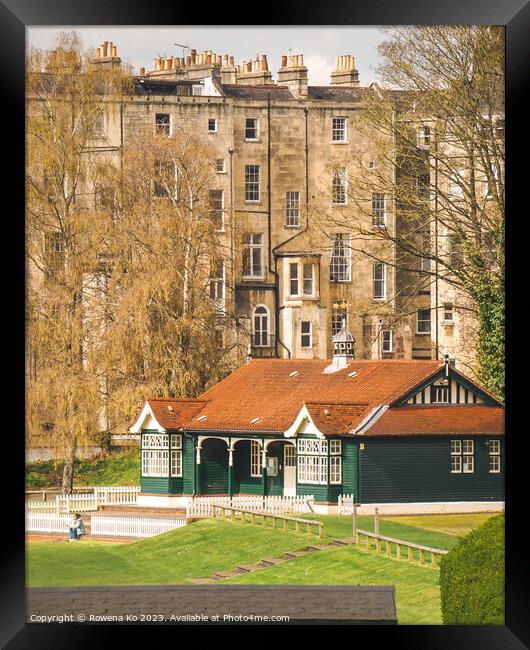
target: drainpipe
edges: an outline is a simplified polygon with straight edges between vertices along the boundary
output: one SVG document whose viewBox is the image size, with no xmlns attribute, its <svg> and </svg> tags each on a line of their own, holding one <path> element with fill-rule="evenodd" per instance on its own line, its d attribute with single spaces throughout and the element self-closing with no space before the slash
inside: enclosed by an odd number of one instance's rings
<svg viewBox="0 0 530 650">
<path fill-rule="evenodd" d="M 439 283 L 438 252 L 438 163 L 437 140 L 437 130 L 436 128 L 434 134 L 435 156 L 435 199 L 434 214 L 435 236 L 435 357 L 437 361 L 439 358 L 439 311 L 438 307 L 439 293 Z"/>
</svg>

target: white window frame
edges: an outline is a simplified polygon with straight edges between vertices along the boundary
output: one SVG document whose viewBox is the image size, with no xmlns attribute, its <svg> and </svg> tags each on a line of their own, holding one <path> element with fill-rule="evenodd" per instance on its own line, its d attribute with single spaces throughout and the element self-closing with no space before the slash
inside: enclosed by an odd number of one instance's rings
<svg viewBox="0 0 530 650">
<path fill-rule="evenodd" d="M 245 203 L 259 203 L 261 196 L 261 180 L 260 165 L 254 164 L 249 164 L 245 166 L 244 186 L 245 190 Z M 258 198 L 247 198 L 250 196 L 256 197 Z"/>
<path fill-rule="evenodd" d="M 302 292 L 304 296 L 309 297 L 314 295 L 314 290 L 315 284 L 314 280 L 315 276 L 315 270 L 313 262 L 304 262 L 301 264 L 302 270 Z M 308 268 L 310 271 L 310 275 L 306 276 L 306 271 Z M 310 291 L 306 290 L 309 285 Z"/>
<path fill-rule="evenodd" d="M 171 113 L 160 113 L 156 112 L 155 115 L 155 132 L 159 134 L 163 134 L 169 137 L 172 135 L 172 130 L 173 122 Z M 169 120 L 167 123 L 159 123 L 157 117 L 162 116 L 168 116 Z"/>
<path fill-rule="evenodd" d="M 346 320 L 346 327 L 348 323 L 348 302 L 341 302 L 335 301 L 332 303 L 331 326 L 331 333 L 332 337 L 336 335 L 342 328 L 343 320 Z"/>
<path fill-rule="evenodd" d="M 334 116 L 332 119 L 332 138 L 331 140 L 333 144 L 338 143 L 347 143 L 347 135 L 348 125 L 346 117 Z"/>
<path fill-rule="evenodd" d="M 212 216 L 212 224 L 213 220 L 214 213 L 220 213 L 220 227 L 215 229 L 216 232 L 224 232 L 224 213 L 225 215 L 224 207 L 225 209 L 224 200 L 224 190 L 220 189 L 214 189 L 209 191 L 210 212 Z M 220 194 L 221 202 L 221 208 L 212 208 L 212 194 Z"/>
<path fill-rule="evenodd" d="M 418 148 L 426 149 L 430 148 L 431 135 L 431 131 L 430 127 L 426 125 L 421 125 L 416 131 L 416 143 Z"/>
<path fill-rule="evenodd" d="M 250 477 L 262 477 L 261 454 L 261 446 L 259 442 L 255 440 L 250 440 Z"/>
<path fill-rule="evenodd" d="M 333 439 L 329 441 L 329 451 L 330 455 L 339 455 L 342 453 L 342 449 L 341 440 L 339 440 Z"/>
<path fill-rule="evenodd" d="M 386 227 L 386 194 L 381 192 L 372 192 L 372 227 Z"/>
<path fill-rule="evenodd" d="M 451 473 L 462 473 L 462 440 L 451 440 L 450 443 L 451 465 L 450 469 Z"/>
<path fill-rule="evenodd" d="M 215 265 L 211 268 L 210 277 L 210 296 L 213 302 L 218 306 L 223 305 L 225 296 L 224 292 L 225 282 L 225 264 L 223 259 L 219 259 Z"/>
<path fill-rule="evenodd" d="M 383 353 L 393 353 L 393 333 L 391 329 L 386 329 L 381 331 L 381 343 L 382 349 L 381 347 Z"/>
<path fill-rule="evenodd" d="M 386 300 L 386 264 L 383 262 L 373 262 L 373 292 L 372 294 L 373 300 L 382 301 Z M 378 285 L 382 285 L 382 290 L 381 295 L 376 295 L 376 288 Z M 382 277 L 377 277 L 378 268 L 382 269 Z"/>
<path fill-rule="evenodd" d="M 178 478 L 183 476 L 182 449 L 171 449 L 171 478 Z"/>
<path fill-rule="evenodd" d="M 300 327 L 300 344 L 302 349 L 312 349 L 312 321 L 302 320 Z M 309 332 L 304 332 L 304 325 L 309 325 Z M 307 341 L 308 336 L 309 343 L 304 346 L 304 337 Z"/>
<path fill-rule="evenodd" d="M 329 461 L 329 484 L 342 484 L 342 460 L 341 456 L 330 456 Z"/>
<path fill-rule="evenodd" d="M 255 142 L 259 140 L 259 119 L 255 117 L 245 117 L 245 141 L 250 142 Z M 247 137 L 247 121 L 251 121 L 250 120 L 254 121 L 255 137 L 251 138 Z"/>
<path fill-rule="evenodd" d="M 348 204 L 347 197 L 348 199 L 348 180 L 346 167 L 343 167 L 334 169 L 332 183 L 332 206 L 343 206 Z"/>
<path fill-rule="evenodd" d="M 501 469 L 501 448 L 500 439 L 492 439 L 488 441 L 489 449 L 489 473 L 500 473 Z"/>
<path fill-rule="evenodd" d="M 213 134 L 213 133 L 217 133 L 218 129 L 218 122 L 216 118 L 208 118 L 207 127 L 207 132 Z M 214 129 L 210 129 L 212 121 L 213 122 Z"/>
<path fill-rule="evenodd" d="M 416 335 L 430 335 L 432 330 L 431 315 L 431 309 L 418 309 L 416 313 Z M 428 331 L 420 331 L 419 327 L 420 323 L 424 323 L 429 322 L 429 327 Z M 429 320 L 425 319 L 420 319 L 420 312 L 429 312 Z"/>
<path fill-rule="evenodd" d="M 216 161 L 215 165 L 216 169 L 216 173 L 221 174 L 226 174 L 226 162 L 224 158 L 217 158 Z M 218 164 L 222 162 L 222 166 Z"/>
<path fill-rule="evenodd" d="M 262 279 L 264 276 L 264 271 L 263 262 L 264 252 L 263 233 L 245 233 L 243 237 L 243 279 L 251 279 L 255 278 Z M 248 255 L 250 267 L 245 273 L 245 266 L 244 262 L 245 256 L 245 251 L 248 251 L 247 255 Z M 257 252 L 259 257 L 259 266 L 256 265 L 254 261 L 255 257 L 255 252 Z M 248 237 L 248 241 L 244 240 Z"/>
<path fill-rule="evenodd" d="M 301 191 L 286 191 L 286 216 L 285 227 L 300 227 L 300 209 Z"/>
<path fill-rule="evenodd" d="M 252 346 L 261 348 L 270 347 L 271 325 L 270 309 L 265 305 L 261 304 L 255 306 L 252 316 Z M 256 328 L 256 318 L 259 319 L 259 328 Z"/>
<path fill-rule="evenodd" d="M 351 282 L 351 268 L 352 264 L 351 245 L 351 233 L 336 233 L 333 238 L 332 247 L 330 255 L 330 282 L 334 283 Z"/>
<path fill-rule="evenodd" d="M 299 296 L 299 266 L 298 262 L 290 262 L 289 265 L 289 295 L 295 297 Z"/>
<path fill-rule="evenodd" d="M 443 319 L 444 323 L 448 323 L 452 325 L 455 321 L 455 317 L 454 306 L 452 302 L 444 302 L 443 311 L 443 315 L 444 315 Z M 449 314 L 449 318 L 447 317 Z"/>
</svg>

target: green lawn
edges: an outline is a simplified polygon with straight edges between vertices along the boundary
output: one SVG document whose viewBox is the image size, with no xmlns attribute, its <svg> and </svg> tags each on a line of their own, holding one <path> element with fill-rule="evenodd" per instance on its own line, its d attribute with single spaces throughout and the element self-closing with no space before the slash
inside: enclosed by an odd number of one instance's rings
<svg viewBox="0 0 530 650">
<path fill-rule="evenodd" d="M 207 519 L 161 535 L 129 544 L 108 544 L 104 542 L 82 542 L 75 544 L 52 542 L 27 542 L 26 578 L 28 586 L 101 585 L 140 584 L 167 584 L 183 582 L 190 578 L 207 576 L 214 571 L 234 569 L 237 564 L 254 562 L 266 557 L 302 548 L 308 545 L 308 538 L 304 535 L 252 526 L 248 523 L 240 528 L 236 523 Z"/>
<path fill-rule="evenodd" d="M 135 584 L 167 584 L 184 583 L 193 578 L 209 576 L 213 571 L 232 570 L 239 564 L 254 563 L 264 557 L 280 556 L 287 551 L 304 548 L 319 539 L 315 536 L 256 526 L 209 518 L 162 535 L 129 544 L 81 541 L 78 545 L 59 542 L 27 542 L 27 585 L 33 586 L 112 585 Z M 277 566 L 263 569 L 221 582 L 257 584 L 394 584 L 396 588 L 399 623 L 421 624 L 440 623 L 439 570 L 393 559 L 349 546 L 312 553 Z M 441 549 L 450 549 L 458 542 L 457 535 L 410 525 L 402 518 L 380 520 L 380 532 L 385 535 Z M 430 526 L 461 530 L 478 525 L 480 517 L 473 515 L 439 515 L 407 518 Z M 307 515 L 325 522 L 325 540 L 351 537 L 351 517 Z M 358 517 L 358 528 L 373 531 L 373 517 Z"/>
<path fill-rule="evenodd" d="M 441 624 L 441 618 L 439 584 L 439 570 L 435 568 L 426 568 L 362 551 L 350 546 L 313 553 L 292 560 L 284 564 L 255 571 L 246 575 L 222 580 L 219 584 L 348 584 L 375 585 L 395 585 L 398 624 Z"/>
<path fill-rule="evenodd" d="M 385 517 L 386 520 L 418 527 L 433 531 L 442 532 L 454 535 L 462 536 L 481 525 L 490 518 L 500 513 L 494 512 L 492 513 L 447 514 L 429 515 L 405 516 Z"/>
<path fill-rule="evenodd" d="M 429 530 L 416 526 L 408 525 L 400 520 L 387 520 L 380 519 L 379 526 L 380 534 L 431 547 L 449 550 L 459 541 L 455 535 Z M 304 515 L 304 518 L 316 519 L 325 522 L 324 532 L 327 536 L 335 538 L 344 538 L 352 536 L 352 518 L 348 516 L 328 515 Z M 373 516 L 357 516 L 357 528 L 372 532 L 374 528 L 373 524 L 374 520 Z"/>
</svg>

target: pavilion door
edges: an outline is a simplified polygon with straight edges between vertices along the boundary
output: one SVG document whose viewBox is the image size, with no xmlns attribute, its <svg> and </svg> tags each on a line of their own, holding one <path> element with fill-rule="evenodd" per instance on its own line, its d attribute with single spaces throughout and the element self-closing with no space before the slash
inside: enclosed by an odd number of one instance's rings
<svg viewBox="0 0 530 650">
<path fill-rule="evenodd" d="M 284 444 L 284 488 L 283 492 L 285 496 L 296 496 L 296 463 L 295 448 L 293 444 Z"/>
</svg>

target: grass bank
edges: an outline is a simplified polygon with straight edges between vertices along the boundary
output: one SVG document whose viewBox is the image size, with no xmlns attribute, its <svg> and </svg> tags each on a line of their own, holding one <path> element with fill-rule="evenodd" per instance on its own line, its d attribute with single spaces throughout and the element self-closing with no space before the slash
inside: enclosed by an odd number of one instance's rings
<svg viewBox="0 0 530 650">
<path fill-rule="evenodd" d="M 132 451 L 114 453 L 101 457 L 86 459 L 75 459 L 74 486 L 119 485 L 138 485 L 140 473 L 140 455 L 138 449 Z M 64 463 L 60 461 L 35 461 L 26 463 L 26 489 L 60 488 Z"/>
</svg>

